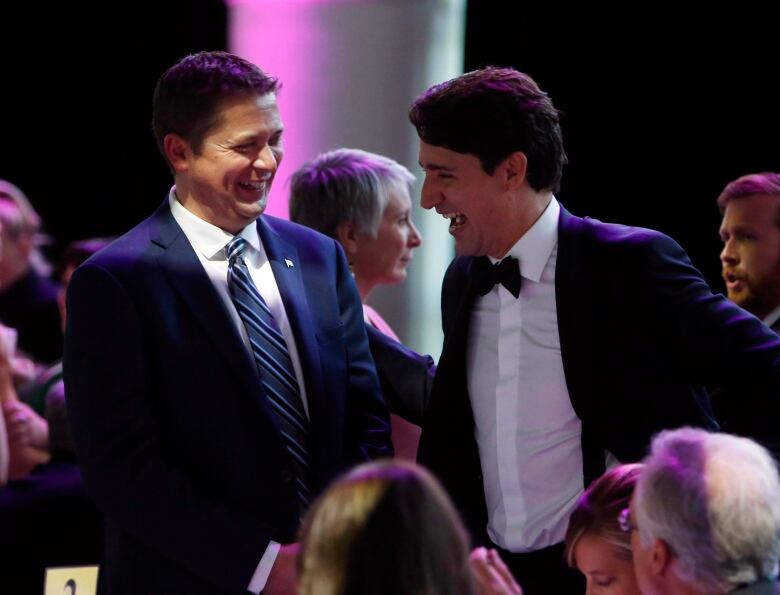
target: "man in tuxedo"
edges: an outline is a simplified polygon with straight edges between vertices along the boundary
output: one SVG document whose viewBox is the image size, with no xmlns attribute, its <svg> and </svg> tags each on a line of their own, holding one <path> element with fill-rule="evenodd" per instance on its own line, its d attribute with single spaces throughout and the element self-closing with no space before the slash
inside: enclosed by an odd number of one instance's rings
<svg viewBox="0 0 780 595">
<path fill-rule="evenodd" d="M 743 400 L 758 414 L 777 419 L 780 384 L 780 341 L 760 321 L 711 291 L 683 251 L 672 239 L 651 230 L 626 227 L 573 216 L 554 198 L 566 160 L 556 108 L 529 76 L 509 68 L 484 68 L 433 87 L 414 101 L 409 116 L 420 137 L 419 161 L 426 174 L 420 204 L 445 216 L 458 253 L 443 279 L 442 313 L 445 338 L 422 433 L 418 460 L 431 468 L 448 488 L 477 541 L 496 544 L 527 594 L 581 592 L 584 584 L 562 564 L 562 543 L 570 515 L 584 487 L 614 461 L 640 461 L 653 433 L 685 424 L 717 428 L 704 383 L 739 383 Z"/>
<path fill-rule="evenodd" d="M 276 103 L 277 81 L 246 60 L 223 52 L 205 52 L 185 57 L 160 77 L 153 98 L 153 128 L 160 148 L 174 175 L 175 187 L 153 215 L 81 266 L 73 275 L 68 292 L 68 318 L 64 366 L 68 408 L 85 484 L 106 516 L 106 553 L 101 569 L 101 590 L 111 593 L 294 593 L 295 534 L 301 517 L 310 501 L 334 476 L 355 462 L 391 454 L 388 421 L 366 339 L 360 300 L 338 243 L 306 228 L 262 214 L 283 150 L 283 126 Z"/>
<path fill-rule="evenodd" d="M 720 229 L 720 236 L 724 246 L 720 256 L 723 276 L 729 299 L 761 319 L 775 331 L 780 330 L 780 174 L 769 172 L 741 176 L 727 185 L 716 201 L 723 217 Z"/>
</svg>

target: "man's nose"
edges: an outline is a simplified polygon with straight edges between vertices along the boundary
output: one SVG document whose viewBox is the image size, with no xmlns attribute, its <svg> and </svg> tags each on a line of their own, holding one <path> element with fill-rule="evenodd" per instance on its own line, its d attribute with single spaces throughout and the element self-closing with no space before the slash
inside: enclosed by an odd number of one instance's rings
<svg viewBox="0 0 780 595">
<path fill-rule="evenodd" d="M 266 171 L 275 172 L 278 166 L 278 159 L 274 152 L 269 145 L 266 144 L 258 154 L 253 164 L 255 168 L 264 170 Z"/>
<path fill-rule="evenodd" d="M 739 256 L 737 251 L 733 243 L 733 240 L 730 239 L 725 242 L 722 250 L 720 254 L 720 259 L 723 265 L 733 265 L 739 263 Z"/>
<path fill-rule="evenodd" d="M 423 183 L 421 191 L 421 197 L 420 201 L 421 207 L 428 210 L 433 208 L 442 201 L 441 193 L 426 178 Z"/>
</svg>

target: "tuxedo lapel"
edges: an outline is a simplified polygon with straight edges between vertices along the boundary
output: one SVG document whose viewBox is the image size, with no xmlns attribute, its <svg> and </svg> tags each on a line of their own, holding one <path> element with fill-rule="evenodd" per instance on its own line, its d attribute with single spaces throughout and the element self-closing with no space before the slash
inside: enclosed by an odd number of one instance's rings
<svg viewBox="0 0 780 595">
<path fill-rule="evenodd" d="M 462 282 L 462 292 L 455 303 L 454 317 L 447 316 L 444 350 L 465 357 L 465 353 L 470 325 L 471 312 L 477 295 L 477 291 L 471 275 L 474 259 L 470 258 L 465 268 L 464 278 Z"/>
<path fill-rule="evenodd" d="M 445 327 L 445 339 L 434 382 L 433 397 L 438 394 L 441 406 L 451 407 L 456 403 L 468 411 L 468 420 L 473 426 L 473 418 L 468 397 L 466 367 L 466 353 L 471 315 L 477 293 L 471 274 L 474 258 L 469 258 L 460 265 L 460 270 L 453 271 L 454 278 L 445 283 L 448 295 L 444 300 L 444 305 L 442 314 Z M 463 393 L 463 399 L 451 399 L 452 392 Z M 432 398 L 431 407 L 437 407 L 436 399 Z M 446 386 L 436 386 L 437 379 L 440 385 L 446 382 Z"/>
<path fill-rule="evenodd" d="M 444 345 L 433 383 L 429 410 L 426 414 L 417 460 L 435 471 L 453 498 L 473 536 L 479 543 L 486 539 L 487 516 L 478 446 L 475 437 L 475 424 L 469 396 L 466 359 L 471 316 L 477 292 L 471 277 L 472 258 L 460 257 L 450 266 L 443 285 L 442 312 L 445 334 Z"/>
<path fill-rule="evenodd" d="M 584 377 L 592 367 L 588 363 L 593 354 L 593 338 L 581 328 L 585 322 L 578 312 L 591 310 L 589 302 L 593 293 L 588 286 L 588 280 L 595 272 L 582 264 L 582 258 L 586 250 L 582 232 L 582 220 L 570 215 L 565 209 L 561 208 L 559 223 L 558 249 L 555 276 L 555 286 L 558 329 L 561 347 L 561 354 L 569 395 L 575 411 L 582 419 L 583 413 L 582 408 L 588 405 L 579 398 L 582 393 L 579 389 Z"/>
<path fill-rule="evenodd" d="M 563 368 L 569 397 L 575 412 L 582 422 L 583 475 L 586 486 L 604 472 L 604 447 L 600 437 L 598 403 L 594 402 L 592 396 L 597 393 L 594 383 L 595 358 L 607 356 L 598 347 L 597 329 L 593 328 L 591 323 L 595 306 L 593 301 L 601 296 L 594 285 L 594 278 L 599 268 L 594 265 L 586 230 L 586 220 L 573 216 L 561 206 L 555 283 L 557 318 Z"/>
</svg>

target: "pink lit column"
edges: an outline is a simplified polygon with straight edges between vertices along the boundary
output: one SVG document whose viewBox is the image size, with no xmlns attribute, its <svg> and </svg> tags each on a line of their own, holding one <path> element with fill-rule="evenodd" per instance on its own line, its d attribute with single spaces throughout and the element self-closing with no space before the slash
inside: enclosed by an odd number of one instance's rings
<svg viewBox="0 0 780 595">
<path fill-rule="evenodd" d="M 465 0 L 228 0 L 231 49 L 282 80 L 283 87 L 278 101 L 285 126 L 285 157 L 270 197 L 269 214 L 287 217 L 288 178 L 295 169 L 322 151 L 338 147 L 359 148 L 391 156 L 422 178 L 417 161 L 417 137 L 406 116 L 411 101 L 427 87 L 462 73 Z M 452 245 L 442 218 L 420 210 L 418 205 L 414 217 L 424 236 L 424 245 L 417 250 L 405 285 L 378 289 L 369 300 L 407 343 L 418 350 L 438 355 L 441 345 L 439 294 L 443 272 L 452 255 Z M 419 182 L 413 201 L 419 198 Z"/>
</svg>

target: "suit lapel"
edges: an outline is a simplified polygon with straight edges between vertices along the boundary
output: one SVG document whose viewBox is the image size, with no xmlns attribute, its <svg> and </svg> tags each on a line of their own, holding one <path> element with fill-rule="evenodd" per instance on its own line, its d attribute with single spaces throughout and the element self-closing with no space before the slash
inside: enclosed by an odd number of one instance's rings
<svg viewBox="0 0 780 595">
<path fill-rule="evenodd" d="M 153 227 L 150 235 L 151 241 L 162 249 L 158 257 L 158 262 L 172 285 L 211 339 L 217 352 L 222 354 L 252 395 L 258 396 L 259 383 L 255 366 L 222 301 L 185 235 L 174 219 L 166 201 L 153 217 Z"/>
<path fill-rule="evenodd" d="M 310 413 L 316 401 L 321 397 L 323 384 L 317 340 L 315 334 L 316 324 L 312 317 L 302 276 L 302 264 L 298 257 L 297 249 L 268 225 L 263 216 L 257 220 L 258 233 L 267 255 L 294 336 L 299 359 L 301 364 L 305 382 L 307 402 L 308 400 Z"/>
</svg>

